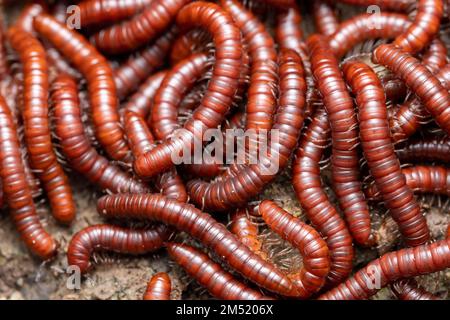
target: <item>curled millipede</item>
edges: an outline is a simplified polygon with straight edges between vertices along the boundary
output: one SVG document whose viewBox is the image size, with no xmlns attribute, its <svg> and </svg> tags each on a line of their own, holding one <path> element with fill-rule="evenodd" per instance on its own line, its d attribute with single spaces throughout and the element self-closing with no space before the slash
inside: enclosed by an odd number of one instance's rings
<svg viewBox="0 0 450 320">
<path fill-rule="evenodd" d="M 292 183 L 298 199 L 308 218 L 325 238 L 330 252 L 331 266 L 327 281 L 331 284 L 338 283 L 347 277 L 351 271 L 354 252 L 352 245 L 352 239 L 344 221 L 330 201 L 324 190 L 320 176 L 320 163 L 323 153 L 329 142 L 330 132 L 328 117 L 323 107 L 318 107 L 307 129 L 301 139 L 292 168 Z M 370 216 L 358 216 L 349 221 L 349 225 L 359 243 L 365 244 L 371 244 Z"/>
<path fill-rule="evenodd" d="M 250 198 L 259 194 L 266 184 L 272 181 L 278 172 L 286 167 L 296 144 L 303 124 L 306 88 L 301 60 L 297 53 L 288 49 L 281 51 L 279 59 L 280 95 L 277 112 L 275 116 L 272 132 L 278 132 L 281 139 L 274 143 L 270 142 L 267 161 L 259 161 L 255 164 L 244 165 L 233 163 L 224 175 L 209 183 L 198 179 L 188 182 L 187 187 L 192 202 L 209 210 L 218 211 L 225 211 L 231 208 L 245 205 Z M 269 162 L 278 164 L 276 172 L 265 172 Z"/>
<path fill-rule="evenodd" d="M 334 34 L 339 27 L 339 21 L 336 14 L 335 8 L 324 0 L 313 1 L 313 10 L 314 20 L 317 32 L 321 34 L 326 36 L 330 36 Z"/>
<path fill-rule="evenodd" d="M 318 298 L 322 300 L 347 300 L 366 299 L 388 284 L 400 279 L 412 277 L 427 274 L 444 270 L 450 267 L 450 239 L 446 239 L 429 244 L 411 248 L 403 249 L 385 254 L 379 258 L 371 262 L 365 267 L 358 271 L 353 276 Z"/>
<path fill-rule="evenodd" d="M 332 143 L 331 170 L 333 185 L 339 204 L 348 221 L 356 220 L 355 223 L 364 222 L 358 226 L 366 227 L 364 236 L 369 237 L 366 220 L 369 215 L 369 209 L 363 193 L 359 173 L 359 157 L 357 147 L 359 142 L 358 121 L 352 99 L 347 90 L 346 84 L 339 69 L 337 60 L 329 48 L 323 36 L 315 35 L 308 40 L 313 72 L 317 81 L 318 88 L 322 95 L 324 104 L 330 123 Z M 362 243 L 366 243 L 370 239 L 366 238 Z"/>
<path fill-rule="evenodd" d="M 201 79 L 207 71 L 211 61 L 206 53 L 196 53 L 177 63 L 166 75 L 155 95 L 151 112 L 148 122 L 157 140 L 161 140 L 170 139 L 182 125 L 179 121 L 179 111 L 183 99 L 188 91 L 192 89 L 195 83 Z M 193 164 L 185 166 L 186 170 L 191 174 L 198 176 L 216 176 L 220 171 L 220 165 L 213 163 L 209 164 L 203 163 L 201 164 Z"/>
<path fill-rule="evenodd" d="M 133 165 L 137 174 L 142 177 L 151 177 L 159 173 L 166 171 L 173 166 L 172 155 L 178 153 L 183 150 L 185 146 L 193 146 L 195 140 L 199 140 L 199 136 L 208 128 L 217 128 L 222 122 L 234 99 L 234 95 L 238 87 L 241 74 L 243 51 L 240 30 L 235 25 L 230 15 L 225 12 L 217 4 L 198 1 L 182 7 L 176 18 L 177 25 L 182 28 L 202 27 L 212 35 L 216 47 L 214 64 L 211 78 L 206 91 L 199 106 L 194 112 L 189 120 L 185 122 L 183 132 L 178 135 L 176 139 L 166 140 L 147 153 L 138 158 Z"/>
<path fill-rule="evenodd" d="M 391 286 L 392 291 L 399 300 L 439 300 L 439 298 L 423 289 L 419 287 L 416 281 L 410 279 L 408 280 L 402 280 L 395 283 Z"/>
<path fill-rule="evenodd" d="M 269 227 L 290 243 L 301 252 L 303 265 L 301 269 L 290 275 L 290 278 L 299 291 L 299 297 L 305 298 L 320 290 L 324 284 L 330 270 L 330 262 L 329 251 L 326 243 L 315 229 L 294 217 L 279 207 L 273 201 L 265 200 L 259 205 L 258 210 L 266 223 Z"/>
<path fill-rule="evenodd" d="M 121 100 L 122 99 L 135 90 L 141 82 L 148 78 L 151 74 L 153 72 L 164 64 L 164 58 L 169 50 L 175 34 L 175 28 L 172 28 L 152 43 L 144 48 L 133 54 L 124 62 L 120 66 L 113 70 L 114 81 L 117 89 L 117 94 Z"/>
<path fill-rule="evenodd" d="M 427 110 L 442 129 L 450 134 L 450 97 L 449 93 L 435 76 L 415 58 L 403 52 L 392 45 L 380 45 L 373 53 L 373 59 L 375 63 L 381 64 L 387 67 L 406 83 L 411 90 L 417 95 Z"/>
<path fill-rule="evenodd" d="M 104 52 L 116 54 L 130 51 L 140 47 L 143 43 L 147 43 L 152 40 L 155 36 L 161 33 L 168 28 L 182 7 L 191 1 L 189 0 L 152 0 L 149 5 L 144 8 L 142 12 L 129 20 L 112 26 L 102 30 L 92 37 L 92 41 L 99 50 Z"/>
<path fill-rule="evenodd" d="M 450 162 L 450 138 L 446 137 L 441 138 L 437 137 L 429 137 L 422 140 L 415 140 L 411 141 L 400 149 L 396 150 L 396 152 L 400 160 L 404 162 L 419 161 L 441 161 L 445 163 Z"/>
<path fill-rule="evenodd" d="M 97 211 L 102 215 L 109 217 L 147 219 L 162 222 L 185 232 L 197 239 L 205 246 L 210 248 L 225 262 L 248 279 L 262 287 L 274 292 L 287 296 L 297 296 L 298 292 L 286 276 L 249 249 L 243 244 L 221 224 L 214 220 L 210 215 L 203 212 L 190 205 L 169 199 L 159 195 L 145 194 L 120 194 L 101 197 L 97 205 Z"/>
<path fill-rule="evenodd" d="M 79 4 L 80 23 L 82 27 L 84 27 L 95 24 L 101 24 L 115 22 L 131 17 L 153 2 L 153 0 L 95 0 L 91 1 L 84 1 Z"/>
<path fill-rule="evenodd" d="M 269 298 L 264 296 L 259 292 L 248 287 L 243 283 L 235 279 L 231 274 L 227 272 L 218 264 L 213 261 L 205 254 L 190 246 L 176 243 L 167 243 L 167 249 L 169 254 L 174 261 L 178 264 L 192 277 L 197 280 L 199 284 L 206 288 L 214 297 L 224 300 L 268 300 Z"/>
<path fill-rule="evenodd" d="M 426 243 L 430 238 L 429 230 L 426 221 L 421 212 L 420 207 L 414 198 L 413 192 L 407 185 L 392 143 L 388 124 L 386 103 L 384 93 L 380 82 L 373 70 L 364 63 L 356 61 L 348 61 L 343 68 L 344 74 L 356 98 L 359 114 L 360 137 L 365 159 L 366 159 L 371 173 L 386 205 L 389 210 L 390 214 L 397 223 L 402 234 L 405 238 L 407 245 L 416 246 Z"/>
<path fill-rule="evenodd" d="M 23 103 L 24 107 L 22 114 L 24 125 L 25 141 L 29 156 L 30 165 L 39 178 L 46 193 L 49 199 L 53 216 L 59 221 L 65 223 L 70 223 L 75 217 L 76 209 L 68 179 L 58 161 L 53 146 L 48 117 L 48 67 L 44 49 L 38 40 L 28 33 L 12 26 L 7 33 L 12 46 L 19 54 L 23 65 L 24 75 L 24 79 L 23 83 L 24 87 Z"/>
<path fill-rule="evenodd" d="M 31 191 L 27 183 L 20 151 L 20 146 L 15 123 L 10 110 L 2 96 L 0 96 L 0 161 L 1 165 L 0 170 L 0 176 L 2 184 L 5 201 L 9 208 L 11 216 L 22 239 L 28 248 L 39 257 L 44 260 L 50 259 L 56 254 L 57 244 L 50 234 L 45 231 L 36 212 Z"/>
<path fill-rule="evenodd" d="M 165 225 L 159 225 L 153 228 L 148 229 L 136 230 L 105 224 L 100 224 L 86 227 L 75 234 L 70 241 L 67 251 L 68 266 L 77 266 L 83 274 L 87 272 L 91 266 L 90 259 L 93 252 L 100 250 L 107 250 L 125 254 L 132 254 L 136 255 L 148 253 L 156 250 L 162 247 L 165 241 L 169 239 L 171 232 Z"/>
<path fill-rule="evenodd" d="M 146 290 L 143 297 L 143 300 L 170 300 L 171 288 L 171 280 L 168 274 L 164 272 L 161 272 L 154 275 L 148 283 Z"/>
<path fill-rule="evenodd" d="M 149 189 L 142 183 L 123 171 L 117 166 L 112 164 L 104 157 L 98 154 L 91 144 L 89 139 L 84 132 L 84 128 L 81 118 L 77 86 L 74 80 L 66 75 L 60 75 L 54 82 L 52 88 L 51 100 L 54 106 L 54 111 L 55 131 L 59 139 L 62 150 L 73 169 L 84 175 L 87 179 L 101 188 L 115 193 L 120 192 L 144 192 Z"/>
<path fill-rule="evenodd" d="M 34 27 L 37 32 L 51 42 L 85 77 L 87 81 L 92 111 L 92 118 L 95 126 L 96 136 L 109 155 L 115 160 L 121 160 L 125 161 L 130 158 L 130 154 L 123 130 L 120 124 L 120 118 L 117 109 L 116 89 L 114 83 L 112 72 L 105 58 L 98 53 L 82 36 L 73 31 L 68 29 L 65 25 L 61 24 L 48 14 L 40 14 L 34 18 Z"/>
<path fill-rule="evenodd" d="M 178 121 L 178 109 L 183 97 L 205 73 L 208 66 L 208 55 L 201 53 L 191 55 L 191 56 L 181 61 L 170 70 L 165 77 L 155 95 L 151 112 L 151 121 L 149 118 L 149 123 L 152 123 L 152 130 L 157 140 L 163 140 L 169 138 L 175 131 L 181 127 Z"/>
<path fill-rule="evenodd" d="M 440 166 L 414 166 L 412 167 L 403 168 L 401 171 L 405 178 L 407 186 L 415 192 L 437 194 L 450 196 L 450 169 Z M 376 185 L 372 185 L 364 191 L 369 198 L 377 198 L 379 192 Z"/>
<path fill-rule="evenodd" d="M 442 18 L 444 10 L 442 0 L 419 0 L 417 3 L 417 13 L 413 22 L 405 32 L 396 38 L 392 45 L 402 49 L 402 51 L 409 53 L 415 53 L 419 52 L 430 43 L 439 31 L 441 18 Z"/>
</svg>

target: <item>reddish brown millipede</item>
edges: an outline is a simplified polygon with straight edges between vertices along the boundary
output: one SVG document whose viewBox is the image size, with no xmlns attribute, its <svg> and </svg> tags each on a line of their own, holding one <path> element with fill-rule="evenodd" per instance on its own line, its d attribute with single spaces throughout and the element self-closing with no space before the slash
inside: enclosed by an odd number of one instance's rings
<svg viewBox="0 0 450 320">
<path fill-rule="evenodd" d="M 170 300 L 171 286 L 171 280 L 168 274 L 164 272 L 161 272 L 154 275 L 149 282 L 143 297 L 143 300 Z"/>
</svg>

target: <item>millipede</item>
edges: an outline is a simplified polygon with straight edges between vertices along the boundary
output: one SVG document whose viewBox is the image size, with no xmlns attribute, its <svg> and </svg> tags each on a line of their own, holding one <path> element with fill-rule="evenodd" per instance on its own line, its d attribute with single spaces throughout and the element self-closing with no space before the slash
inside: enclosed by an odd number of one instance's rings
<svg viewBox="0 0 450 320">
<path fill-rule="evenodd" d="M 142 10 L 147 6 L 153 2 L 153 0 L 96 0 L 92 1 L 84 1 L 80 3 L 78 8 L 80 16 L 80 22 L 82 28 L 90 25 L 97 24 L 113 23 L 131 17 Z"/>
<path fill-rule="evenodd" d="M 73 266 L 77 266 L 82 273 L 87 272 L 91 266 L 90 259 L 93 252 L 100 250 L 107 250 L 125 254 L 143 254 L 151 252 L 161 248 L 165 242 L 169 239 L 171 232 L 165 225 L 159 225 L 153 228 L 139 230 L 126 228 L 105 224 L 101 224 L 87 227 L 81 230 L 72 237 L 67 250 L 67 257 L 68 265 Z"/>
<path fill-rule="evenodd" d="M 440 22 L 444 11 L 443 0 L 419 0 L 417 3 L 417 12 L 414 21 L 408 29 L 394 40 L 393 45 L 401 49 L 407 53 L 416 53 L 420 51 L 431 42 L 438 32 L 440 27 Z"/>
<path fill-rule="evenodd" d="M 309 219 L 322 235 L 326 237 L 331 259 L 330 273 L 327 277 L 330 284 L 338 283 L 347 277 L 352 270 L 354 251 L 352 244 L 352 238 L 347 227 L 325 192 L 320 177 L 320 162 L 330 136 L 330 129 L 327 115 L 324 108 L 320 106 L 316 110 L 311 122 L 302 136 L 295 157 L 292 167 L 292 182 L 297 198 Z M 373 245 L 373 237 L 371 233 L 370 216 L 364 215 L 355 216 L 348 220 L 349 226 L 358 242 L 364 245 Z"/>
<path fill-rule="evenodd" d="M 132 112 L 141 117 L 145 119 L 149 116 L 151 110 L 153 105 L 153 101 L 154 97 L 160 86 L 167 74 L 167 71 L 161 71 L 154 74 L 147 79 L 138 89 L 133 95 L 129 97 L 127 101 L 124 105 L 122 109 L 124 113 L 128 112 Z M 152 123 L 147 123 L 150 128 Z"/>
<path fill-rule="evenodd" d="M 352 99 L 346 88 L 346 84 L 341 74 L 336 57 L 331 53 L 324 37 L 319 35 L 315 35 L 309 38 L 308 43 L 310 50 L 312 69 L 316 79 L 318 88 L 323 98 L 324 107 L 327 112 L 330 123 L 332 144 L 331 169 L 333 188 L 337 196 L 339 204 L 348 220 L 353 219 L 358 216 L 358 220 L 369 215 L 369 209 L 362 190 L 362 185 L 359 174 L 359 159 L 357 147 L 359 139 L 358 121 Z"/>
<path fill-rule="evenodd" d="M 200 80 L 205 74 L 210 66 L 210 58 L 205 52 L 192 55 L 181 61 L 171 68 L 162 82 L 153 99 L 153 106 L 148 121 L 157 140 L 161 140 L 170 139 L 182 125 L 179 121 L 179 111 L 181 103 L 187 92 L 193 88 L 196 82 Z M 197 176 L 216 176 L 220 171 L 220 166 L 214 163 L 208 164 L 196 164 L 186 165 L 184 168 L 190 173 Z"/>
<path fill-rule="evenodd" d="M 68 76 L 63 74 L 58 77 L 52 85 L 52 89 L 51 100 L 53 104 L 54 111 L 55 131 L 59 139 L 62 150 L 73 169 L 83 174 L 88 180 L 97 185 L 102 189 L 114 192 L 145 192 L 148 187 L 127 173 L 121 170 L 118 166 L 113 164 L 107 159 L 99 154 L 92 146 L 89 139 L 84 132 L 84 127 L 81 118 L 81 113 L 76 82 Z"/>
<path fill-rule="evenodd" d="M 265 259 L 267 258 L 267 255 L 262 248 L 264 244 L 258 238 L 259 233 L 258 226 L 253 223 L 248 217 L 247 209 L 238 209 L 232 214 L 231 218 L 231 222 L 229 226 L 230 231 L 245 245 L 253 251 Z"/>
<path fill-rule="evenodd" d="M 170 297 L 172 285 L 171 280 L 168 274 L 164 272 L 160 272 L 152 276 L 146 288 L 143 298 L 143 300 L 170 300 Z"/>
<path fill-rule="evenodd" d="M 136 90 L 140 83 L 146 79 L 149 75 L 164 64 L 163 57 L 168 53 L 176 31 L 173 27 L 167 32 L 150 44 L 137 52 L 132 54 L 127 60 L 120 64 L 117 68 L 113 69 L 113 76 L 119 98 L 122 99 L 126 97 L 135 90 Z"/>
<path fill-rule="evenodd" d="M 52 16 L 43 13 L 36 16 L 33 21 L 33 26 L 38 33 L 47 39 L 71 61 L 87 80 L 92 110 L 92 118 L 95 125 L 96 136 L 107 152 L 113 159 L 125 161 L 130 157 L 130 153 L 127 144 L 123 130 L 120 124 L 120 118 L 117 109 L 116 87 L 114 83 L 112 71 L 104 57 L 99 54 L 95 48 L 91 46 L 85 38 L 56 21 Z"/>
<path fill-rule="evenodd" d="M 153 137 L 146 123 L 144 118 L 131 111 L 126 111 L 124 118 L 124 125 L 132 152 L 135 158 L 152 149 L 155 145 Z M 183 202 L 187 202 L 188 198 L 184 183 L 180 177 L 179 177 L 175 168 L 171 169 L 173 170 L 160 174 L 156 179 L 156 186 L 165 196 Z"/>
<path fill-rule="evenodd" d="M 276 43 L 278 44 L 281 49 L 291 49 L 297 52 L 301 58 L 304 69 L 307 86 L 306 103 L 307 103 L 305 112 L 305 116 L 311 116 L 314 109 L 314 104 L 312 103 L 314 96 L 315 82 L 311 71 L 311 67 L 307 45 L 304 40 L 302 29 L 298 27 L 302 20 L 300 9 L 296 6 L 278 12 L 276 17 L 275 36 Z"/>
<path fill-rule="evenodd" d="M 407 144 L 396 150 L 396 152 L 400 160 L 404 162 L 429 161 L 440 161 L 447 164 L 450 160 L 450 138 L 446 137 L 425 137 L 424 139 L 420 139 L 410 140 Z"/>
<path fill-rule="evenodd" d="M 116 54 L 126 52 L 140 47 L 144 43 L 151 41 L 156 35 L 163 32 L 175 18 L 183 6 L 190 2 L 190 0 L 153 0 L 145 7 L 141 13 L 133 17 L 129 20 L 109 27 L 100 31 L 92 37 L 92 41 L 97 48 L 101 51 Z"/>
<path fill-rule="evenodd" d="M 409 188 L 418 193 L 426 193 L 450 196 L 450 170 L 442 166 L 432 166 L 419 165 L 403 168 L 401 171 L 405 178 Z M 376 198 L 379 193 L 378 189 L 376 185 L 372 185 L 364 191 L 369 198 Z"/>
<path fill-rule="evenodd" d="M 176 130 L 182 128 L 178 122 L 178 108 L 183 97 L 205 73 L 208 67 L 208 55 L 203 53 L 194 54 L 175 65 L 166 75 L 155 95 L 153 101 L 149 123 L 152 123 L 152 131 L 157 140 L 163 140 L 169 138 Z"/>
<path fill-rule="evenodd" d="M 248 45 L 248 49 L 251 62 L 250 82 L 247 94 L 246 117 L 246 130 L 255 130 L 256 134 L 260 130 L 269 130 L 272 126 L 272 118 L 276 108 L 277 68 L 277 55 L 275 49 L 275 44 L 273 39 L 264 26 L 251 12 L 247 10 L 236 0 L 222 0 L 221 4 L 233 17 L 237 26 L 241 29 L 244 39 Z"/>
<path fill-rule="evenodd" d="M 17 134 L 16 126 L 10 110 L 3 97 L 0 95 L 0 158 L 1 168 L 0 173 L 5 201 L 9 208 L 11 216 L 22 239 L 30 250 L 43 260 L 47 260 L 53 257 L 56 253 L 58 245 L 52 236 L 45 231 L 36 212 L 36 208 L 33 200 L 31 191 L 26 180 L 20 150 L 20 146 Z"/>
<path fill-rule="evenodd" d="M 46 54 L 50 67 L 55 68 L 55 73 L 63 73 L 67 74 L 76 79 L 81 79 L 81 74 L 74 68 L 73 68 L 57 49 L 52 46 L 48 41 L 44 41 L 43 44 L 46 50 Z"/>
<path fill-rule="evenodd" d="M 64 223 L 69 223 L 74 219 L 76 210 L 71 188 L 69 184 L 68 179 L 62 168 L 57 161 L 57 157 L 53 150 L 48 114 L 48 67 L 44 49 L 40 42 L 28 33 L 12 26 L 7 33 L 12 46 L 19 54 L 23 65 L 24 73 L 24 109 L 22 113 L 24 124 L 25 141 L 29 156 L 30 164 L 32 168 L 36 172 L 49 199 L 53 214 L 56 219 Z"/>
<path fill-rule="evenodd" d="M 314 20 L 317 32 L 325 36 L 331 36 L 336 32 L 339 27 L 339 21 L 334 7 L 325 1 L 319 0 L 321 1 L 314 1 L 313 6 L 313 10 Z"/>
<path fill-rule="evenodd" d="M 185 145 L 192 145 L 199 134 L 208 128 L 215 128 L 221 124 L 233 101 L 234 95 L 238 87 L 242 62 L 242 44 L 240 31 L 234 23 L 232 17 L 216 4 L 197 1 L 184 6 L 177 15 L 176 21 L 178 26 L 187 28 L 196 27 L 203 27 L 213 35 L 213 41 L 216 47 L 212 77 L 209 82 L 207 89 L 200 104 L 191 117 L 184 125 L 184 130 L 176 139 L 166 140 L 147 153 L 138 158 L 134 163 L 134 169 L 140 177 L 151 177 L 159 173 L 166 171 L 173 166 L 172 159 L 172 154 L 181 151 Z"/>
<path fill-rule="evenodd" d="M 430 114 L 427 110 L 422 102 L 416 97 L 415 97 L 403 104 L 398 106 L 390 120 L 390 126 L 393 142 L 399 142 L 404 141 L 414 134 L 422 125 L 432 121 Z M 434 59 L 430 62 L 423 60 L 424 66 L 430 70 L 436 72 L 435 75 L 445 89 L 450 90 L 450 64 L 447 64 L 445 60 L 438 58 L 438 61 L 434 61 Z M 439 71 L 434 70 L 439 68 Z M 445 55 L 446 58 L 447 53 Z"/>
<path fill-rule="evenodd" d="M 35 31 L 33 25 L 33 21 L 36 16 L 47 11 L 47 6 L 42 2 L 38 3 L 34 3 L 26 5 L 24 9 L 21 12 L 14 25 L 15 27 L 25 31 L 34 35 Z"/>
<path fill-rule="evenodd" d="M 201 29 L 194 29 L 186 33 L 179 35 L 173 42 L 170 54 L 170 59 L 172 66 L 187 58 L 193 54 L 203 52 L 207 49 L 208 44 L 211 42 L 211 38 L 208 33 Z"/>
<path fill-rule="evenodd" d="M 407 84 L 410 88 L 419 98 L 427 110 L 442 129 L 450 134 L 450 97 L 449 93 L 435 76 L 424 66 L 418 60 L 390 44 L 386 44 L 380 46 L 374 50 L 372 59 L 377 63 L 384 65 L 392 71 Z"/>
<path fill-rule="evenodd" d="M 400 300 L 439 300 L 439 298 L 422 288 L 417 284 L 417 282 L 411 279 L 406 280 L 402 280 L 395 283 L 391 286 L 392 291 L 396 297 Z"/>
<path fill-rule="evenodd" d="M 391 141 L 387 115 L 387 109 L 384 95 L 381 84 L 373 70 L 364 63 L 356 61 L 349 61 L 343 66 L 343 71 L 356 99 L 359 112 L 361 145 L 371 173 L 386 205 L 391 215 L 397 223 L 408 245 L 415 246 L 426 243 L 430 238 L 429 231 L 426 221 L 421 212 L 420 207 L 414 198 L 413 192 L 406 182 L 401 170 L 400 163 L 395 153 L 394 147 Z M 374 133 L 374 128 L 378 129 Z"/>
<path fill-rule="evenodd" d="M 373 5 L 378 7 L 383 10 L 388 10 L 401 11 L 405 12 L 411 8 L 411 6 L 415 5 L 417 1 L 415 0 L 398 0 L 394 1 L 390 0 L 336 0 L 339 2 L 345 3 L 347 4 L 367 7 Z"/>
<path fill-rule="evenodd" d="M 298 296 L 297 290 L 286 276 L 249 249 L 222 225 L 215 220 L 209 215 L 197 209 L 191 205 L 186 204 L 157 195 L 147 194 L 119 194 L 101 197 L 97 204 L 97 211 L 102 215 L 109 217 L 133 217 L 139 219 L 148 219 L 165 223 L 181 231 L 186 232 L 206 246 L 210 248 L 228 264 L 238 272 L 253 282 L 273 292 L 288 296 Z M 246 261 L 252 261 L 251 265 L 245 264 Z"/>
<path fill-rule="evenodd" d="M 446 47 L 444 42 L 439 38 L 435 38 L 430 44 L 423 55 L 422 59 L 422 63 L 434 74 L 438 74 L 441 70 L 441 68 L 445 67 L 448 63 L 448 51 Z"/>
<path fill-rule="evenodd" d="M 8 60 L 7 55 L 6 41 L 5 28 L 6 28 L 0 18 L 0 75 L 4 78 L 8 77 L 10 69 Z"/>
<path fill-rule="evenodd" d="M 356 272 L 353 276 L 329 291 L 320 296 L 319 299 L 324 300 L 349 300 L 366 299 L 374 294 L 380 289 L 390 283 L 402 279 L 427 274 L 444 270 L 450 267 L 450 239 L 435 241 L 433 244 L 426 244 L 412 248 L 401 249 L 397 251 L 390 252 L 371 262 L 367 266 Z"/>
<path fill-rule="evenodd" d="M 329 45 L 335 55 L 339 58 L 343 57 L 351 48 L 365 40 L 381 38 L 388 39 L 392 39 L 398 36 L 407 30 L 407 27 L 411 25 L 411 23 L 406 15 L 398 13 L 386 12 L 381 12 L 378 14 L 361 14 L 351 18 L 341 23 L 335 33 L 329 36 Z"/>
<path fill-rule="evenodd" d="M 301 269 L 289 276 L 298 290 L 300 298 L 305 298 L 319 291 L 323 286 L 330 270 L 330 260 L 328 246 L 319 233 L 312 227 L 295 218 L 271 201 L 265 200 L 259 204 L 258 211 L 268 226 L 274 231 L 297 248 L 303 257 L 302 261 L 303 265 Z"/>
<path fill-rule="evenodd" d="M 243 283 L 235 279 L 231 274 L 227 272 L 218 264 L 212 261 L 208 256 L 192 247 L 186 245 L 175 243 L 167 243 L 167 249 L 171 258 L 185 270 L 189 275 L 195 279 L 211 293 L 211 295 L 219 299 L 228 300 L 269 300 L 269 298 L 264 296 L 259 292 L 248 287 Z"/>
</svg>

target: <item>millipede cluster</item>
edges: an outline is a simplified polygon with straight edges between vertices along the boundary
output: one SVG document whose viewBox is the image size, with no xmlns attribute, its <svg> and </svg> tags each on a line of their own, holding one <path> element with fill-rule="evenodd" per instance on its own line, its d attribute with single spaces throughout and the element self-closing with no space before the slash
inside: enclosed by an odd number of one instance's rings
<svg viewBox="0 0 450 320">
<path fill-rule="evenodd" d="M 0 23 L 0 206 L 8 211 L 21 238 L 31 255 L 47 262 L 65 250 L 68 266 L 77 266 L 82 274 L 95 272 L 93 255 L 99 250 L 128 255 L 144 255 L 157 250 L 168 257 L 166 272 L 148 273 L 143 300 L 171 300 L 176 282 L 171 268 L 192 278 L 214 298 L 236 300 L 309 299 L 368 299 L 384 288 L 400 300 L 435 300 L 444 297 L 423 285 L 420 277 L 450 268 L 450 226 L 444 225 L 439 235 L 431 231 L 421 193 L 444 198 L 450 197 L 450 74 L 448 37 L 441 37 L 449 18 L 448 4 L 441 0 L 244 1 L 236 0 L 88 0 L 80 1 L 40 1 L 24 4 L 18 17 Z M 97 211 L 103 222 L 75 230 L 66 250 L 48 230 L 38 214 L 38 197 L 45 197 L 55 222 L 69 227 L 78 217 L 73 184 L 82 178 L 96 188 Z M 377 254 L 383 238 L 377 227 L 374 211 L 394 220 L 400 234 L 388 253 Z M 268 186 L 281 183 L 292 189 L 293 200 L 302 215 L 294 215 L 278 197 L 268 195 Z M 273 257 L 286 249 L 300 259 L 288 268 Z M 378 255 L 366 264 L 356 266 L 355 258 L 362 249 Z M 276 246 L 268 246 L 266 233 L 279 240 Z"/>
</svg>

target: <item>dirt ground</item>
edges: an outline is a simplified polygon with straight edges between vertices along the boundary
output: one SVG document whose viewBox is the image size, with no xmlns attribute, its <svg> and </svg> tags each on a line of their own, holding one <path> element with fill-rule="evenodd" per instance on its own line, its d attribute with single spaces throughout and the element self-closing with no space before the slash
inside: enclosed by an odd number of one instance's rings
<svg viewBox="0 0 450 320">
<path fill-rule="evenodd" d="M 138 257 L 132 257 L 108 253 L 94 254 L 95 266 L 87 275 L 82 277 L 80 287 L 74 289 L 73 274 L 68 269 L 66 255 L 67 245 L 74 233 L 87 226 L 102 222 L 95 209 L 95 203 L 100 193 L 84 182 L 79 175 L 72 175 L 72 179 L 78 211 L 76 219 L 70 227 L 61 226 L 54 221 L 44 201 L 38 207 L 44 224 L 60 243 L 59 255 L 51 261 L 44 263 L 32 257 L 21 242 L 6 209 L 0 211 L 0 299 L 18 300 L 23 299 L 113 299 L 125 300 L 141 298 L 148 280 L 155 273 L 163 271 L 168 272 L 173 282 L 172 299 L 210 299 L 209 294 L 184 274 L 182 270 L 171 261 L 163 250 L 156 253 Z M 371 249 L 357 249 L 354 270 L 358 269 L 385 252 L 396 249 L 399 245 L 398 231 L 395 224 L 381 207 L 374 207 L 372 211 L 374 224 L 378 237 L 378 247 Z M 422 206 L 435 239 L 441 239 L 450 220 L 448 199 L 433 197 L 422 197 Z M 272 233 L 262 229 L 261 237 L 271 258 L 286 270 L 298 267 L 301 260 L 295 250 Z M 274 199 L 290 212 L 304 220 L 301 210 L 294 194 L 288 173 L 284 173 L 259 197 L 263 199 Z M 427 289 L 443 298 L 447 298 L 450 285 L 450 270 L 418 279 L 419 283 Z M 390 289 L 385 287 L 373 299 L 393 299 Z M 306 30 L 311 30 L 311 25 L 306 22 Z"/>
</svg>

